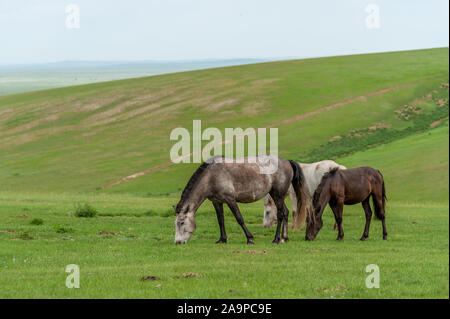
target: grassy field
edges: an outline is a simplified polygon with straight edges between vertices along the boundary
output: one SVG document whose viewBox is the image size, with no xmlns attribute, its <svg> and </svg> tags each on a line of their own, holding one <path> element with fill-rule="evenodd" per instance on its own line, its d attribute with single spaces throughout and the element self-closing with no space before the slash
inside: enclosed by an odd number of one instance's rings
<svg viewBox="0 0 450 319">
<path fill-rule="evenodd" d="M 95 84 L 0 97 L 0 298 L 449 298 L 449 211 L 448 48 L 427 50 L 266 63 Z M 169 131 L 176 126 L 192 127 L 192 119 L 202 119 L 204 127 L 263 127 L 359 96 L 363 96 L 332 109 L 279 126 L 280 156 L 300 160 L 312 159 L 320 154 L 347 166 L 371 165 L 383 171 L 388 195 L 387 218 L 388 241 L 382 241 L 380 221 L 373 220 L 369 240 L 360 242 L 365 220 L 361 205 L 346 206 L 344 210 L 345 240 L 336 242 L 331 211 L 327 208 L 324 214 L 324 227 L 314 242 L 304 241 L 304 231 L 290 232 L 290 242 L 282 245 L 271 244 L 275 230 L 262 228 L 262 202 L 241 206 L 246 223 L 255 237 L 255 246 L 246 246 L 244 234 L 228 209 L 224 212 L 229 244 L 215 245 L 219 231 L 212 205 L 205 202 L 196 214 L 197 230 L 188 245 L 174 246 L 174 214 L 171 208 L 197 164 L 172 165 L 127 182 L 104 189 L 99 186 L 169 160 Z M 68 289 L 65 285 L 67 264 L 78 264 L 81 271 L 81 289 Z M 367 289 L 365 266 L 376 263 L 380 269 L 380 289 Z M 89 203 L 99 211 L 95 218 L 75 217 L 76 203 Z M 143 276 L 157 276 L 160 280 L 140 281 Z M 396 87 L 377 94 L 369 93 Z M 348 153 L 347 144 L 353 147 Z"/>
</svg>

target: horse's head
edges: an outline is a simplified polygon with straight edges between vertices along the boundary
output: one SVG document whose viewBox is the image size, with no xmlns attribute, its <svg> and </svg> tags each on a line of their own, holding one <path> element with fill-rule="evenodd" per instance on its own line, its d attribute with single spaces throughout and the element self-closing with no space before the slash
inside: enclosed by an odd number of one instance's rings
<svg viewBox="0 0 450 319">
<path fill-rule="evenodd" d="M 195 217 L 195 211 L 191 209 L 189 205 L 182 205 L 180 208 L 178 204 L 178 206 L 174 207 L 176 213 L 175 228 L 175 244 L 184 244 L 188 242 L 196 228 Z"/>
<path fill-rule="evenodd" d="M 275 223 L 277 218 L 277 209 L 275 204 L 273 200 L 270 196 L 266 196 L 265 200 L 264 201 L 264 218 L 263 223 L 264 227 L 268 228 L 272 227 Z"/>
<path fill-rule="evenodd" d="M 322 228 L 323 222 L 320 214 L 317 214 L 317 210 L 313 209 L 309 210 L 306 217 L 306 232 L 305 239 L 310 241 L 314 240 L 318 233 L 321 228 Z"/>
</svg>

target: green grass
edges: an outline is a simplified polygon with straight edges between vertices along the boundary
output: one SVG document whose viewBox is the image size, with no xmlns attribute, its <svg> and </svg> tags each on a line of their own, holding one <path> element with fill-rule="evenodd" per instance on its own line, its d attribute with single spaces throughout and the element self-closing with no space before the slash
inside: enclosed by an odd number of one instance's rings
<svg viewBox="0 0 450 319">
<path fill-rule="evenodd" d="M 429 161 L 437 156 L 432 150 L 448 154 L 448 125 L 364 152 L 358 152 L 340 161 L 347 165 L 363 161 L 382 169 L 386 178 L 389 199 L 387 209 L 388 240 L 383 242 L 380 222 L 373 219 L 369 239 L 364 242 L 358 241 L 364 226 L 364 214 L 360 205 L 344 207 L 344 238 L 343 242 L 336 242 L 331 210 L 327 209 L 324 215 L 324 227 L 314 242 L 304 242 L 304 231 L 290 232 L 290 242 L 276 246 L 271 243 L 275 230 L 262 228 L 262 202 L 241 206 L 246 222 L 257 243 L 253 246 L 246 245 L 244 234 L 227 209 L 226 224 L 229 242 L 225 245 L 215 245 L 219 232 L 212 205 L 207 201 L 196 214 L 197 230 L 189 244 L 180 246 L 173 245 L 174 227 L 174 214 L 164 214 L 179 197 L 144 197 L 122 194 L 89 194 L 14 192 L 0 192 L 0 287 L 0 298 L 449 298 L 448 187 L 448 169 L 446 172 L 447 184 L 434 187 L 435 197 L 428 201 L 419 197 L 424 188 L 408 189 L 404 182 L 416 171 L 422 178 L 434 173 L 432 178 L 440 182 L 439 172 L 433 173 L 435 163 Z M 65 266 L 74 263 L 81 267 L 81 289 L 69 289 L 65 287 Z M 97 203 L 99 218 L 73 218 L 73 211 L 75 202 Z M 380 289 L 365 288 L 365 266 L 376 263 L 380 268 Z M 423 157 L 410 159 L 414 164 L 399 167 L 396 156 L 399 152 L 404 156 L 417 153 L 417 149 L 424 149 Z M 37 227 L 29 224 L 29 218 L 42 218 L 49 222 Z M 193 278 L 176 278 L 183 273 L 195 273 L 201 276 Z M 158 276 L 160 281 L 139 281 L 143 276 Z M 116 234 L 99 234 L 103 231 Z"/>
<path fill-rule="evenodd" d="M 0 233 L 1 298 L 271 298 L 448 298 L 448 204 L 414 204 L 389 202 L 387 225 L 390 239 L 386 242 L 381 239 L 381 224 L 377 221 L 373 221 L 369 240 L 363 243 L 358 241 L 364 226 L 363 212 L 360 206 L 346 207 L 344 220 L 345 238 L 343 242 L 334 241 L 336 234 L 332 229 L 331 212 L 325 213 L 324 226 L 317 239 L 312 243 L 304 241 L 304 232 L 291 232 L 289 244 L 275 246 L 271 243 L 275 230 L 261 227 L 261 206 L 256 204 L 243 207 L 248 226 L 257 239 L 254 246 L 245 246 L 245 237 L 229 212 L 225 214 L 230 243 L 220 246 L 213 244 L 218 238 L 218 229 L 212 208 L 207 205 L 200 210 L 197 219 L 198 228 L 189 245 L 177 246 L 173 244 L 173 217 L 107 217 L 91 220 L 69 218 L 64 212 L 71 205 L 60 198 L 49 198 L 43 195 L 27 195 L 33 214 L 53 221 L 37 229 L 15 215 L 20 214 L 24 203 L 15 200 L 14 194 L 2 194 L 2 228 L 10 231 Z M 146 205 L 155 205 L 152 200 L 114 195 L 109 195 L 95 200 L 107 202 L 103 211 L 120 211 L 117 206 L 126 205 L 128 211 L 140 211 Z M 376 264 L 381 268 L 381 289 L 365 289 L 365 267 L 369 264 Z M 79 265 L 81 272 L 81 289 L 65 288 L 65 266 L 74 263 Z M 190 272 L 200 274 L 198 278 L 175 279 L 177 275 Z M 74 230 L 70 232 L 57 231 L 51 223 L 59 223 Z M 140 282 L 143 276 L 157 276 L 163 280 L 156 282 Z M 158 206 L 162 209 L 176 199 L 166 199 Z M 344 290 L 325 294 L 324 289 L 331 290 L 344 285 Z M 247 254 L 248 250 L 266 251 L 266 254 Z M 98 235 L 102 231 L 114 232 L 118 235 Z M 239 295 L 230 294 L 229 290 L 240 291 Z M 23 233 L 29 234 L 21 239 Z"/>
<path fill-rule="evenodd" d="M 441 85 L 448 82 L 448 48 L 265 63 L 78 86 L 0 97 L 0 298 L 449 298 L 449 169 L 448 90 Z M 316 157 L 337 157 L 336 161 L 349 167 L 367 165 L 381 169 L 386 180 L 388 241 L 382 241 L 380 221 L 373 220 L 369 240 L 360 242 L 365 220 L 361 205 L 346 206 L 344 210 L 344 241 L 336 242 L 331 211 L 327 208 L 324 214 L 324 227 L 314 242 L 304 241 L 304 231 L 290 232 L 290 242 L 280 245 L 271 245 L 275 230 L 262 228 L 262 202 L 240 205 L 247 225 L 255 237 L 256 245 L 247 247 L 244 235 L 229 210 L 224 211 L 229 244 L 214 245 L 220 234 L 212 205 L 206 201 L 196 214 L 197 230 L 188 245 L 174 246 L 174 214 L 172 209 L 188 179 L 198 164 L 172 165 L 127 182 L 100 191 L 99 186 L 144 169 L 169 161 L 169 132 L 176 127 L 191 127 L 193 119 L 202 119 L 203 127 L 262 127 L 352 98 L 405 83 L 409 85 L 378 95 L 371 95 L 348 104 L 279 127 L 279 156 L 303 161 Z M 65 266 L 79 264 L 81 273 L 81 289 L 67 289 Z M 365 266 L 376 263 L 380 268 L 380 289 L 366 289 Z M 406 119 L 394 111 L 404 109 L 414 117 Z M 157 281 L 140 281 L 143 276 L 159 276 Z M 177 278 L 184 273 L 195 273 L 197 277 Z M 373 132 L 368 129 L 373 126 L 382 127 Z"/>
</svg>

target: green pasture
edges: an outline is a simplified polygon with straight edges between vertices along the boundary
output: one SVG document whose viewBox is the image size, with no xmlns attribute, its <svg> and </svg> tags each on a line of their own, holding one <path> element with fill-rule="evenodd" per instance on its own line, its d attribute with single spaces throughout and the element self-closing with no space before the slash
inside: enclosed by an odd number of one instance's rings
<svg viewBox="0 0 450 319">
<path fill-rule="evenodd" d="M 449 267 L 448 169 L 439 170 L 440 161 L 436 154 L 448 154 L 448 125 L 370 150 L 357 153 L 340 161 L 345 164 L 358 163 L 362 155 L 373 166 L 382 168 L 385 175 L 388 195 L 387 214 L 388 241 L 383 241 L 380 222 L 373 219 L 369 239 L 363 243 L 359 241 L 365 221 L 361 205 L 346 206 L 344 212 L 344 241 L 336 242 L 331 210 L 324 212 L 324 226 L 314 242 L 305 242 L 304 231 L 290 232 L 290 242 L 280 245 L 271 244 L 275 230 L 262 228 L 262 202 L 241 206 L 247 225 L 255 237 L 255 245 L 246 245 L 245 237 L 228 208 L 225 216 L 229 242 L 224 245 L 213 244 L 220 237 L 213 206 L 207 201 L 196 214 L 197 230 L 188 245 L 174 246 L 174 215 L 169 208 L 178 200 L 178 196 L 154 196 L 146 197 L 123 194 L 93 194 L 16 192 L 10 191 L 0 192 L 0 288 L 0 298 L 448 298 Z M 68 289 L 65 285 L 65 266 L 76 263 L 80 268 L 80 289 Z M 377 264 L 380 270 L 380 288 L 366 289 L 366 265 Z M 430 188 L 429 175 L 438 181 L 433 196 L 424 196 L 431 193 L 424 187 L 412 188 L 405 182 L 409 176 L 418 175 Z M 76 203 L 91 203 L 98 211 L 98 216 L 93 218 L 76 218 L 74 212 Z M 432 141 L 417 159 L 409 157 L 409 163 L 403 167 L 398 166 L 397 156 L 398 152 L 407 157 L 428 139 Z M 144 276 L 155 276 L 161 279 L 154 281 L 140 281 Z M 42 218 L 43 225 L 31 225 L 33 218 Z M 390 176 L 396 172 L 407 178 Z M 198 277 L 182 277 L 185 273 Z"/>
</svg>

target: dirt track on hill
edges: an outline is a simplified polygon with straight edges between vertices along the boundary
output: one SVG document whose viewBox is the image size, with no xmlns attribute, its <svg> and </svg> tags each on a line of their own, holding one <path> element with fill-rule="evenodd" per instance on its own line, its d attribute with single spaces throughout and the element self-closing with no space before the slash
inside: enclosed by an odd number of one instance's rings
<svg viewBox="0 0 450 319">
<path fill-rule="evenodd" d="M 303 114 L 278 122 L 265 127 L 266 128 L 272 128 L 284 125 L 322 113 L 354 102 L 367 100 L 367 98 L 387 93 L 391 91 L 406 87 L 422 82 L 430 80 L 431 79 L 424 79 L 418 81 L 407 83 L 402 84 L 377 91 L 367 93 L 367 94 L 359 96 L 340 102 Z M 158 169 L 170 166 L 170 165 L 174 164 L 171 160 L 170 162 L 166 162 L 147 169 L 122 178 L 118 180 L 102 185 L 100 188 L 103 189 L 116 185 L 120 184 L 128 180 L 134 179 L 147 174 Z M 225 140 L 218 144 L 220 145 L 227 144 L 233 140 Z M 190 156 L 194 153 L 192 152 L 188 155 Z M 244 138 L 245 136 L 240 137 Z"/>
</svg>

